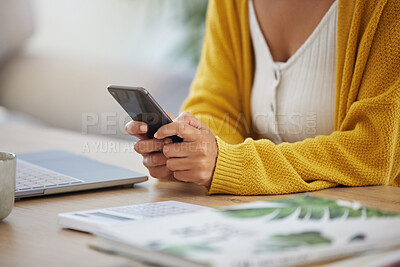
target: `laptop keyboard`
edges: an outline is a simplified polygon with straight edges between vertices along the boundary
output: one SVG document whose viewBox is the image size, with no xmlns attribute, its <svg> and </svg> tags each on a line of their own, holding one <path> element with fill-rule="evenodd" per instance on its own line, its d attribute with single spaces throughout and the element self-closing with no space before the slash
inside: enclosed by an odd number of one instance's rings
<svg viewBox="0 0 400 267">
<path fill-rule="evenodd" d="M 42 189 L 57 186 L 62 186 L 83 183 L 83 181 L 69 176 L 64 175 L 48 169 L 42 168 L 36 165 L 34 165 L 22 160 L 17 160 L 16 183 L 16 191 L 22 191 L 32 189 Z"/>
</svg>

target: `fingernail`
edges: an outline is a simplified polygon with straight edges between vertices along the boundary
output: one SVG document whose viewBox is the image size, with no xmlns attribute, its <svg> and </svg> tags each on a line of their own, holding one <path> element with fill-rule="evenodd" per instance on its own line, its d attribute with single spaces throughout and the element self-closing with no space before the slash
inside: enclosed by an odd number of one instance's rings
<svg viewBox="0 0 400 267">
<path fill-rule="evenodd" d="M 145 125 L 141 125 L 139 129 L 141 130 L 139 131 L 146 132 L 147 130 L 147 126 Z"/>
<path fill-rule="evenodd" d="M 172 139 L 168 138 L 164 140 L 164 143 L 165 145 L 170 144 L 172 143 Z"/>
</svg>

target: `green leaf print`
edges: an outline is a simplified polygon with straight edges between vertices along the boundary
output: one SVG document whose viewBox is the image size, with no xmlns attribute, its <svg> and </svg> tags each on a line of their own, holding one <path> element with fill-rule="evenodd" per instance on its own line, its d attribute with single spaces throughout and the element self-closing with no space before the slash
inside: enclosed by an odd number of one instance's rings
<svg viewBox="0 0 400 267">
<path fill-rule="evenodd" d="M 267 251 L 270 252 L 277 252 L 301 247 L 314 246 L 329 244 L 333 241 L 329 238 L 322 236 L 321 232 L 315 231 L 305 232 L 289 234 L 279 234 L 270 236 L 267 240 L 259 242 L 256 247 L 255 253 L 262 253 Z"/>
<path fill-rule="evenodd" d="M 278 209 L 274 208 L 253 208 L 251 209 L 229 210 L 226 210 L 220 211 L 220 213 L 229 217 L 238 218 L 253 218 L 265 216 L 270 214 L 276 211 Z"/>
<path fill-rule="evenodd" d="M 354 205 L 354 207 L 350 204 L 342 205 L 343 202 L 338 202 L 334 200 L 319 198 L 307 195 L 270 202 L 270 205 L 274 203 L 278 207 L 262 207 L 225 210 L 220 211 L 221 214 L 228 217 L 240 219 L 250 219 L 254 218 L 265 217 L 269 220 L 280 220 L 285 219 L 297 212 L 297 218 L 307 220 L 320 220 L 325 218 L 331 220 L 338 219 L 357 218 L 382 217 L 391 217 L 400 216 L 400 214 Z"/>
<path fill-rule="evenodd" d="M 169 246 L 160 250 L 160 251 L 164 252 L 169 253 L 180 255 L 184 255 L 191 252 L 197 252 L 201 251 L 208 252 L 218 252 L 216 249 L 208 245 L 204 244 L 183 244 L 181 245 L 175 245 Z"/>
</svg>

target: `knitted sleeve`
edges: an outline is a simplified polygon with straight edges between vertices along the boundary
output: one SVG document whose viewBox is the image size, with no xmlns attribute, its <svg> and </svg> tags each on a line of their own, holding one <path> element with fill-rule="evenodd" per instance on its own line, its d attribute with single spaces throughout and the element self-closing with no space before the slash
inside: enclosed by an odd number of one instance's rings
<svg viewBox="0 0 400 267">
<path fill-rule="evenodd" d="M 224 14 L 235 14 L 233 1 L 224 1 L 220 2 L 210 0 L 208 6 L 206 24 L 206 29 L 199 66 L 188 97 L 183 105 L 181 111 L 189 112 L 205 123 L 215 135 L 220 137 L 226 142 L 232 144 L 243 142 L 245 137 L 249 135 L 249 127 L 244 117 L 242 109 L 242 94 L 239 90 L 240 56 L 234 53 L 239 49 L 240 42 L 236 42 L 230 37 L 238 35 L 237 27 L 229 27 Z"/>
<path fill-rule="evenodd" d="M 399 186 L 398 176 L 400 159 L 398 138 L 400 127 L 400 105 L 396 103 L 357 103 L 352 105 L 351 109 L 341 130 L 333 132 L 330 136 L 320 136 L 295 143 L 283 143 L 277 146 L 270 141 L 265 139 L 256 141 L 249 138 L 239 145 L 231 145 L 218 138 L 219 153 L 211 187 L 209 193 L 226 193 L 243 195 L 266 194 L 278 194 L 317 190 L 341 185 L 354 186 L 377 185 L 390 185 Z M 400 90 L 399 83 L 396 90 Z"/>
</svg>

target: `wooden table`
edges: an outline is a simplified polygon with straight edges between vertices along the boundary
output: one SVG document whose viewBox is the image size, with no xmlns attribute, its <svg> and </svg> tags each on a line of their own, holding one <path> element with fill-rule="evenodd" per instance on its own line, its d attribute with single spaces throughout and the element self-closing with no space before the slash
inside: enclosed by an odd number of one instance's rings
<svg viewBox="0 0 400 267">
<path fill-rule="evenodd" d="M 0 266 L 132 266 L 132 262 L 124 258 L 102 254 L 87 247 L 94 238 L 88 234 L 62 229 L 57 225 L 57 213 L 100 208 L 167 200 L 174 200 L 214 207 L 220 207 L 245 202 L 261 200 L 272 200 L 287 197 L 289 195 L 269 196 L 241 196 L 221 195 L 209 196 L 204 188 L 191 184 L 176 182 L 157 182 L 150 177 L 150 181 L 137 185 L 133 188 L 119 188 L 98 190 L 34 198 L 17 201 L 11 214 L 0 225 Z M 41 127 L 18 124 L 0 125 L 0 150 L 18 153 L 50 149 L 64 149 L 72 152 L 79 153 L 98 160 L 134 170 L 143 173 L 147 173 L 141 162 L 141 158 L 130 148 L 134 144 L 130 142 Z M 342 187 L 312 192 L 314 196 L 358 201 L 365 205 L 392 211 L 400 212 L 400 188 L 384 186 L 352 188 Z"/>
</svg>

